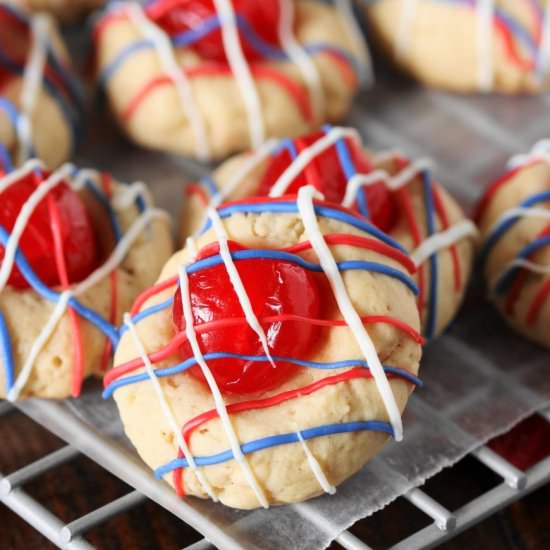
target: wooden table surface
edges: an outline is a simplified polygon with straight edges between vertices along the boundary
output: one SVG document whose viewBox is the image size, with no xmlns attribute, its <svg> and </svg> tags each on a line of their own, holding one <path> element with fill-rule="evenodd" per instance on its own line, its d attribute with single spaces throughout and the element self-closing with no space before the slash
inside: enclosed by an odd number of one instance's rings
<svg viewBox="0 0 550 550">
<path fill-rule="evenodd" d="M 130 488 L 85 457 L 81 456 L 25 485 L 25 490 L 63 521 L 70 521 L 128 492 Z M 455 549 L 550 549 L 550 487 L 546 486 L 446 543 L 440 548 Z M 99 549 L 177 549 L 201 539 L 200 535 L 160 507 L 148 501 L 85 534 L 86 539 Z M 62 446 L 61 441 L 17 411 L 0 417 L 0 472 L 7 474 Z M 473 459 L 467 458 L 450 470 L 446 470 L 427 483 L 425 491 L 453 510 L 501 481 Z M 424 515 L 403 499 L 399 500 L 374 516 L 358 523 L 350 530 L 374 548 L 384 548 L 398 541 L 430 522 Z M 0 504 L 0 550 L 39 550 L 55 547 L 9 510 Z M 522 448 L 543 455 L 549 453 L 550 436 L 536 443 L 522 444 Z M 500 444 L 501 449 L 510 444 L 505 441 Z"/>
</svg>

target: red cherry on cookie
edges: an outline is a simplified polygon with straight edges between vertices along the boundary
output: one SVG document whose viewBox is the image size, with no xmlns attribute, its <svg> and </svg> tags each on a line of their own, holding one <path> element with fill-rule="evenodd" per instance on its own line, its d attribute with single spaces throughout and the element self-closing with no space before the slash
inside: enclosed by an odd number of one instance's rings
<svg viewBox="0 0 550 550">
<path fill-rule="evenodd" d="M 18 245 L 37 276 L 48 286 L 55 286 L 60 284 L 56 263 L 54 241 L 51 225 L 50 208 L 55 207 L 59 216 L 64 258 L 69 282 L 73 283 L 82 280 L 97 267 L 98 257 L 98 247 L 92 225 L 84 204 L 76 192 L 65 183 L 61 183 L 52 190 L 48 194 L 35 209 L 26 226 Z M 30 174 L 0 193 L 0 226 L 10 233 L 15 224 L 23 205 L 39 185 L 38 178 L 35 174 Z M 30 287 L 21 272 L 14 266 L 8 282 L 11 286 L 21 289 Z M 0 245 L 0 262 L 4 257 L 5 249 Z"/>
<path fill-rule="evenodd" d="M 308 163 L 306 167 L 287 189 L 285 194 L 296 194 L 299 188 L 307 184 L 312 185 L 323 194 L 328 202 L 341 203 L 345 195 L 347 183 L 347 178 L 339 159 L 336 146 L 331 146 Z M 385 231 L 389 230 L 395 221 L 396 210 L 392 196 L 383 182 L 366 187 L 366 191 L 369 216 L 373 224 Z M 272 158 L 263 176 L 257 194 L 261 196 L 268 195 L 272 187 L 281 175 L 292 163 L 292 155 L 288 149 L 284 148 Z M 374 170 L 369 160 L 353 140 L 345 138 L 346 144 L 355 168 L 360 173 L 365 174 Z M 324 136 L 324 132 L 316 132 L 292 141 L 298 154 Z"/>
<path fill-rule="evenodd" d="M 320 303 L 319 291 L 314 275 L 291 262 L 271 259 L 249 259 L 235 262 L 254 312 L 266 334 L 271 355 L 302 359 L 313 344 L 318 333 L 318 327 L 305 322 L 291 321 L 261 321 L 266 317 L 292 315 L 314 318 L 319 317 Z M 229 278 L 226 268 L 223 263 L 189 275 L 190 295 L 195 326 L 214 321 L 244 317 L 244 313 Z M 242 359 L 209 360 L 208 364 L 222 392 L 234 394 L 262 393 L 276 388 L 301 368 L 293 364 L 276 361 L 276 369 L 268 362 L 255 362 Z M 203 354 L 222 352 L 246 355 L 266 355 L 257 335 L 245 322 L 238 325 L 231 325 L 202 332 L 197 329 L 197 338 Z M 178 331 L 186 330 L 180 291 L 175 294 L 173 310 L 173 322 Z M 219 244 L 215 243 L 202 250 L 199 259 L 218 254 Z M 193 356 L 191 346 L 187 342 L 180 347 L 181 358 L 187 359 Z M 194 365 L 189 372 L 195 377 L 204 381 L 200 367 Z M 245 249 L 235 243 L 229 243 L 233 252 Z"/>
<path fill-rule="evenodd" d="M 146 11 L 148 16 L 171 36 L 175 36 L 190 30 L 198 30 L 204 27 L 205 22 L 217 16 L 217 11 L 213 0 L 160 0 L 148 6 Z M 251 45 L 242 29 L 243 24 L 247 26 L 265 42 L 272 46 L 278 46 L 279 1 L 230 0 L 240 25 L 239 32 L 240 41 L 245 57 L 251 61 L 258 59 L 262 57 Z M 205 59 L 218 62 L 227 62 L 221 29 L 216 27 L 188 45 Z"/>
</svg>

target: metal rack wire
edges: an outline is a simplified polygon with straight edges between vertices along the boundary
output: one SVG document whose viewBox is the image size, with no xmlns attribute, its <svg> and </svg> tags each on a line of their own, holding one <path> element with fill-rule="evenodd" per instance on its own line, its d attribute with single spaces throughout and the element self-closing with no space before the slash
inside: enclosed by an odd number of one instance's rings
<svg viewBox="0 0 550 550">
<path fill-rule="evenodd" d="M 72 434 L 71 443 L 8 475 L 0 475 L 0 501 L 60 548 L 71 550 L 89 550 L 94 548 L 83 538 L 87 531 L 143 502 L 147 497 L 157 501 L 202 534 L 204 539 L 185 548 L 192 550 L 205 550 L 214 546 L 225 549 L 242 548 L 241 543 L 228 532 L 222 532 L 179 500 L 165 484 L 142 474 L 147 469 L 123 448 L 112 442 L 69 413 L 58 403 L 36 401 L 18 404 L 17 408 L 38 423 L 57 433 Z M 396 544 L 393 549 L 410 549 L 430 548 L 447 540 L 550 481 L 550 456 L 523 473 L 487 446 L 481 446 L 470 454 L 503 480 L 500 484 L 454 511 L 450 511 L 421 489 L 416 488 L 402 496 L 432 520 L 429 525 Z M 69 523 L 65 524 L 25 492 L 24 484 L 74 458 L 81 452 L 124 481 L 135 487 L 133 491 Z M 346 550 L 367 550 L 370 546 L 347 530 L 334 539 Z M 1 404 L 0 415 L 10 411 L 11 405 Z M 550 421 L 550 407 L 540 412 Z"/>
</svg>

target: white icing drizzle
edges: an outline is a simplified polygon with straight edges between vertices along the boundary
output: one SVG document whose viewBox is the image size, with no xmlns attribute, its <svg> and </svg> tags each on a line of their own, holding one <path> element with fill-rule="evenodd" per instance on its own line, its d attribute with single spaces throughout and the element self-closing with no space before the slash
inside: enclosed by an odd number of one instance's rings
<svg viewBox="0 0 550 550">
<path fill-rule="evenodd" d="M 71 164 L 66 164 L 52 174 L 35 189 L 22 206 L 5 247 L 5 253 L 0 270 L 0 292 L 4 289 L 13 268 L 18 244 L 26 226 L 35 209 L 48 193 L 52 189 L 61 183 L 64 179 L 68 177 L 74 168 Z"/>
<path fill-rule="evenodd" d="M 263 351 L 274 369 L 276 366 L 270 352 L 267 337 L 261 325 L 254 312 L 244 285 L 233 260 L 228 244 L 228 237 L 220 217 L 216 210 L 211 208 L 209 211 L 209 217 L 212 223 L 212 226 L 217 236 L 219 244 L 219 252 L 223 261 L 233 288 L 236 294 L 249 326 L 256 334 L 262 345 Z"/>
<path fill-rule="evenodd" d="M 23 165 L 10 172 L 1 178 L 0 179 L 0 193 L 4 192 L 6 189 L 27 175 L 31 172 L 35 170 L 41 170 L 45 168 L 43 162 L 37 159 L 31 159 L 26 161 Z"/>
<path fill-rule="evenodd" d="M 332 495 L 336 493 L 336 488 L 329 482 L 320 465 L 318 461 L 313 454 L 309 448 L 300 431 L 297 431 L 296 433 L 306 456 L 310 467 L 315 476 L 324 492 Z"/>
<path fill-rule="evenodd" d="M 49 40 L 50 18 L 43 13 L 32 17 L 31 25 L 32 44 L 30 48 L 23 75 L 23 81 L 20 99 L 21 103 L 21 113 L 17 121 L 17 133 L 21 148 L 22 159 L 28 159 L 33 153 L 32 120 L 36 102 L 43 78 L 47 60 L 47 51 Z"/>
<path fill-rule="evenodd" d="M 373 154 L 373 164 L 381 164 L 390 161 L 394 160 L 397 158 L 405 157 L 406 155 L 399 149 L 389 149 Z"/>
<path fill-rule="evenodd" d="M 283 49 L 287 54 L 291 61 L 296 64 L 306 83 L 311 100 L 315 116 L 319 120 L 323 120 L 325 112 L 325 104 L 324 92 L 319 72 L 314 62 L 310 56 L 296 39 L 293 30 L 294 18 L 295 0 L 278 0 L 279 4 L 280 14 L 278 32 L 280 41 Z"/>
<path fill-rule="evenodd" d="M 82 190 L 85 186 L 87 182 L 91 182 L 98 190 L 101 187 L 98 182 L 98 178 L 99 174 L 97 171 L 90 169 L 80 169 L 73 178 L 71 184 L 72 189 L 78 192 Z"/>
<path fill-rule="evenodd" d="M 186 266 L 182 266 L 179 275 L 180 288 L 185 322 L 185 331 L 195 359 L 200 368 L 206 380 L 213 398 L 218 416 L 223 426 L 235 460 L 241 468 L 250 486 L 254 492 L 259 503 L 265 508 L 270 507 L 262 489 L 259 485 L 251 469 L 245 456 L 242 452 L 238 438 L 232 424 L 224 401 L 216 381 L 205 360 L 198 342 L 194 325 L 194 320 L 192 310 L 188 276 L 186 270 Z"/>
<path fill-rule="evenodd" d="M 265 141 L 265 130 L 260 100 L 254 79 L 242 49 L 237 27 L 234 9 L 230 0 L 213 0 L 220 20 L 223 44 L 228 61 L 236 82 L 240 89 L 247 112 L 251 145 L 256 148 Z"/>
<path fill-rule="evenodd" d="M 136 350 L 144 365 L 154 390 L 162 412 L 176 438 L 179 448 L 183 453 L 188 463 L 190 468 L 195 474 L 206 494 L 214 501 L 218 501 L 213 489 L 206 479 L 202 472 L 197 466 L 193 456 L 182 434 L 159 380 L 158 379 L 154 368 L 147 354 L 130 315 L 125 312 L 124 319 L 124 323 L 128 329 L 133 341 Z"/>
<path fill-rule="evenodd" d="M 358 132 L 351 128 L 335 127 L 314 143 L 303 150 L 281 175 L 273 185 L 269 193 L 270 197 L 282 196 L 293 181 L 307 166 L 312 160 L 334 144 L 340 139 L 348 137 L 360 143 L 360 138 Z"/>
<path fill-rule="evenodd" d="M 537 67 L 536 79 L 540 83 L 545 79 L 550 69 L 550 6 L 548 0 L 545 5 L 544 12 L 541 40 L 538 52 Z"/>
<path fill-rule="evenodd" d="M 417 6 L 418 0 L 401 0 L 401 7 L 397 29 L 397 33 L 395 37 L 394 48 L 394 53 L 397 58 L 403 58 L 410 47 L 410 42 L 414 20 L 417 10 Z"/>
<path fill-rule="evenodd" d="M 139 198 L 144 199 L 147 203 L 151 203 L 151 195 L 145 183 L 140 181 L 138 181 L 118 188 L 112 198 L 112 204 L 114 209 L 120 212 L 134 205 L 135 201 Z"/>
<path fill-rule="evenodd" d="M 197 245 L 195 239 L 191 236 L 190 236 L 186 238 L 185 248 L 189 251 L 190 261 L 194 262 L 196 260 L 198 253 Z"/>
<path fill-rule="evenodd" d="M 186 77 L 183 69 L 179 64 L 174 54 L 172 46 L 166 34 L 156 25 L 146 17 L 141 6 L 136 3 L 125 3 L 124 7 L 133 22 L 143 35 L 149 39 L 154 45 L 164 70 L 173 82 L 185 115 L 189 121 L 196 139 L 195 144 L 195 153 L 200 160 L 206 161 L 210 159 L 210 154 L 206 127 L 200 111 L 196 105 L 191 84 Z"/>
<path fill-rule="evenodd" d="M 477 0 L 476 5 L 477 42 L 478 56 L 478 64 L 477 68 L 478 74 L 478 86 L 480 91 L 487 92 L 492 89 L 493 81 L 493 29 L 494 7 L 494 0 Z"/>
<path fill-rule="evenodd" d="M 465 238 L 470 237 L 477 238 L 479 233 L 476 226 L 471 220 L 463 219 L 447 229 L 438 233 L 433 234 L 421 243 L 410 255 L 416 266 L 420 266 L 429 258 L 441 250 L 448 248 Z"/>
<path fill-rule="evenodd" d="M 121 185 L 116 187 L 111 198 L 111 203 L 115 211 L 121 212 L 133 206 L 135 202 L 138 198 L 142 198 L 148 205 L 152 203 L 152 196 L 146 184 L 140 180 L 132 183 Z M 87 183 L 91 183 L 98 191 L 103 192 L 103 187 L 100 182 L 100 173 L 95 170 L 89 169 L 80 169 L 73 177 L 70 184 L 73 190 L 79 192 L 83 190 Z"/>
<path fill-rule="evenodd" d="M 351 36 L 354 48 L 354 53 L 359 62 L 359 81 L 362 86 L 371 86 L 375 80 L 372 65 L 372 61 L 367 43 L 364 38 L 352 8 L 352 4 L 350 0 L 335 0 L 335 5 Z"/>
<path fill-rule="evenodd" d="M 109 275 L 123 260 L 131 247 L 150 222 L 156 219 L 163 219 L 170 222 L 170 218 L 167 213 L 159 209 L 148 209 L 139 216 L 125 233 L 107 260 L 84 280 L 72 287 L 73 295 L 77 296 L 87 291 Z"/>
<path fill-rule="evenodd" d="M 313 200 L 315 195 L 315 189 L 309 185 L 299 189 L 297 200 L 297 205 L 303 222 L 306 235 L 319 259 L 320 264 L 330 284 L 341 314 L 352 333 L 368 364 L 389 417 L 396 441 L 402 440 L 403 430 L 401 416 L 398 406 L 374 345 L 358 313 L 353 305 L 335 259 L 320 230 L 314 208 Z"/>
<path fill-rule="evenodd" d="M 29 353 L 17 377 L 13 386 L 6 397 L 8 401 L 15 401 L 30 377 L 36 359 L 42 349 L 46 344 L 65 312 L 68 302 L 72 296 L 72 291 L 64 291 L 57 302 L 49 319 L 32 345 Z"/>
<path fill-rule="evenodd" d="M 243 161 L 239 168 L 218 193 L 211 198 L 210 206 L 217 207 L 226 198 L 242 183 L 244 179 L 273 153 L 279 145 L 279 140 L 272 139 L 267 141 L 258 148 L 251 151 L 245 161 Z"/>
<path fill-rule="evenodd" d="M 377 183 L 384 182 L 390 191 L 395 191 L 408 184 L 421 173 L 431 168 L 433 163 L 429 158 L 420 158 L 410 163 L 406 168 L 399 172 L 395 176 L 391 176 L 387 171 L 380 169 L 375 170 L 367 174 L 356 174 L 348 181 L 344 198 L 342 204 L 347 207 L 351 207 L 356 199 L 357 193 L 361 187 L 366 186 L 373 185 Z"/>
<path fill-rule="evenodd" d="M 519 258 L 516 258 L 507 264 L 498 275 L 493 278 L 490 284 L 491 293 L 494 297 L 496 294 L 496 288 L 499 282 L 512 270 L 518 267 L 536 273 L 543 275 L 550 275 L 550 265 L 546 265 L 538 264 L 532 261 Z"/>
<path fill-rule="evenodd" d="M 507 164 L 508 168 L 516 168 L 535 161 L 541 161 L 550 163 L 550 139 L 543 139 L 537 142 L 528 153 L 516 155 L 510 158 Z"/>
<path fill-rule="evenodd" d="M 211 198 L 209 202 L 210 207 L 215 208 L 218 206 L 236 190 L 245 179 L 252 172 L 272 154 L 279 145 L 280 141 L 275 139 L 270 139 L 263 144 L 258 148 L 250 151 L 246 159 L 240 164 L 239 168 L 228 180 L 226 184 L 215 194 Z M 202 221 L 193 235 L 195 237 L 199 235 L 205 222 L 208 218 L 208 211 L 205 211 Z"/>
</svg>

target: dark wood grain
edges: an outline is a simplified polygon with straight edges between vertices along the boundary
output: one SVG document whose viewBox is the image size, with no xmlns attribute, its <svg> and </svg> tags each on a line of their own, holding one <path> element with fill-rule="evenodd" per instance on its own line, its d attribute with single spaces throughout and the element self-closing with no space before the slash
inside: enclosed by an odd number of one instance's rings
<svg viewBox="0 0 550 550">
<path fill-rule="evenodd" d="M 66 523 L 130 491 L 129 487 L 86 458 L 80 456 L 74 460 L 59 467 L 25 486 L 25 490 Z M 546 486 L 442 546 L 450 550 L 469 548 L 535 550 L 550 549 L 550 491 Z M 101 550 L 122 549 L 177 549 L 200 539 L 200 535 L 166 511 L 151 502 L 147 502 L 86 533 L 87 540 Z M 6 474 L 62 446 L 62 442 L 21 414 L 11 413 L 0 418 L 0 472 Z M 446 470 L 427 483 L 426 491 L 451 509 L 458 507 L 498 483 L 499 479 L 473 459 L 465 459 L 451 470 Z M 373 517 L 357 523 L 351 530 L 374 548 L 384 548 L 411 534 L 430 522 L 426 517 L 403 499 L 399 500 Z M 20 550 L 49 549 L 55 547 L 16 515 L 0 504 L 0 549 Z"/>
</svg>

